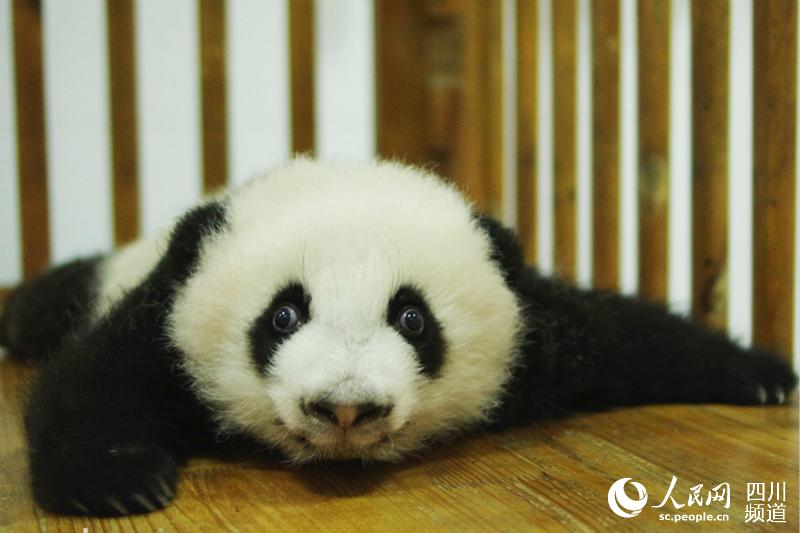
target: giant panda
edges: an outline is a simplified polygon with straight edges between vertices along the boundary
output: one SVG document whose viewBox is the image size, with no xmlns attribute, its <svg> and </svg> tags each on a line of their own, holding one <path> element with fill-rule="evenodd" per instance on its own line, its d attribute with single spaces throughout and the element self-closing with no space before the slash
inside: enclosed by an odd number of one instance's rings
<svg viewBox="0 0 800 533">
<path fill-rule="evenodd" d="M 390 162 L 350 165 L 296 160 L 235 190 L 217 196 L 188 211 L 169 230 L 105 256 L 77 260 L 54 269 L 18 288 L 7 301 L 0 324 L 0 338 L 10 352 L 41 363 L 25 414 L 34 499 L 44 508 L 66 514 L 119 515 L 150 512 L 167 505 L 174 495 L 179 466 L 194 454 L 224 446 L 271 448 L 293 463 L 348 459 L 393 461 L 452 435 L 479 428 L 503 428 L 586 409 L 660 402 L 781 404 L 796 385 L 796 377 L 783 360 L 762 350 L 741 348 L 720 333 L 704 330 L 656 305 L 605 292 L 580 290 L 526 266 L 514 232 L 476 210 L 454 187 L 426 171 Z"/>
</svg>

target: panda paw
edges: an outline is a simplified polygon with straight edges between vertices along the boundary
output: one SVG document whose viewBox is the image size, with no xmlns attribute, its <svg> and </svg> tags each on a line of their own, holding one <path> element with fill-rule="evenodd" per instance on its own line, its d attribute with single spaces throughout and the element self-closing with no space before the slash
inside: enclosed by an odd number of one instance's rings
<svg viewBox="0 0 800 533">
<path fill-rule="evenodd" d="M 73 515 L 114 516 L 149 513 L 167 506 L 174 497 L 178 470 L 174 458 L 160 447 L 141 443 L 126 443 L 112 446 L 96 455 L 70 467 L 73 479 L 68 479 L 64 485 L 66 490 L 55 489 L 52 485 L 43 490 L 48 480 L 34 478 L 34 492 L 37 500 L 43 507 L 56 512 Z"/>
<path fill-rule="evenodd" d="M 729 394 L 733 403 L 745 405 L 779 405 L 784 403 L 797 385 L 797 377 L 785 361 L 771 355 L 763 354 L 748 354 L 748 356 L 739 361 L 738 365 L 734 365 L 732 379 L 729 380 Z"/>
</svg>

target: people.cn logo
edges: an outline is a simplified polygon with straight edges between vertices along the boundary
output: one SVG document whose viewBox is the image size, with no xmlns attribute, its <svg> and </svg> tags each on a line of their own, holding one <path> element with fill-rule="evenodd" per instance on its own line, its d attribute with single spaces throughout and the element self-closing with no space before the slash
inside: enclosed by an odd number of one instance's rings
<svg viewBox="0 0 800 533">
<path fill-rule="evenodd" d="M 617 515 L 624 518 L 631 518 L 637 516 L 645 506 L 648 498 L 647 491 L 643 485 L 628 478 L 622 478 L 613 483 L 609 489 L 608 494 L 608 503 L 611 510 Z M 629 481 L 636 490 L 638 494 L 638 499 L 633 499 L 628 496 L 625 491 L 625 485 Z"/>
</svg>

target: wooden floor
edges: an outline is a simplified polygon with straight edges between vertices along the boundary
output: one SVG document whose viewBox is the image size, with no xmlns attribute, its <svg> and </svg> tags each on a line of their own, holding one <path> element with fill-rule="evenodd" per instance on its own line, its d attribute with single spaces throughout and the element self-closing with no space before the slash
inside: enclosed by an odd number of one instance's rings
<svg viewBox="0 0 800 533">
<path fill-rule="evenodd" d="M 789 406 L 760 409 L 719 406 L 657 406 L 588 414 L 565 420 L 500 434 L 477 434 L 435 447 L 399 465 L 322 465 L 295 469 L 269 458 L 252 458 L 231 462 L 207 459 L 193 461 L 183 473 L 175 503 L 165 511 L 133 518 L 111 519 L 64 518 L 45 513 L 31 502 L 20 413 L 24 388 L 33 372 L 14 361 L 0 357 L 0 531 L 139 531 L 287 531 L 291 530 L 328 531 L 459 531 L 496 530 L 500 531 L 636 529 L 672 531 L 688 527 L 659 520 L 660 514 L 677 512 L 671 501 L 659 508 L 674 474 L 678 479 L 672 495 L 678 504 L 687 504 L 691 487 L 701 484 L 704 503 L 709 489 L 723 482 L 731 484 L 730 510 L 720 502 L 682 508 L 678 513 L 727 514 L 729 522 L 700 524 L 720 530 L 754 530 L 753 524 L 745 524 L 747 483 L 786 482 L 786 524 L 775 525 L 775 530 L 798 531 L 798 416 L 796 396 Z M 626 519 L 614 515 L 608 505 L 609 486 L 625 476 L 643 484 L 650 498 L 639 516 Z"/>
</svg>

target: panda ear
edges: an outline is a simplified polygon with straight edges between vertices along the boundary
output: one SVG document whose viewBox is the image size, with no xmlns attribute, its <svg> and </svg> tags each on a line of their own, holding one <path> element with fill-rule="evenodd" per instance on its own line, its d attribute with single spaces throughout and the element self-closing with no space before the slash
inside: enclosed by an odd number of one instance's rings
<svg viewBox="0 0 800 533">
<path fill-rule="evenodd" d="M 202 241 L 207 236 L 222 231 L 226 224 L 226 207 L 220 200 L 205 203 L 189 211 L 181 217 L 172 231 L 166 251 L 153 273 L 154 277 L 161 280 L 169 280 L 170 284 L 183 282 L 193 271 L 199 258 Z"/>
<path fill-rule="evenodd" d="M 511 230 L 493 217 L 480 213 L 474 213 L 473 217 L 480 229 L 488 236 L 492 247 L 491 258 L 501 269 L 507 284 L 514 285 L 525 267 L 523 251 L 516 234 Z"/>
</svg>

